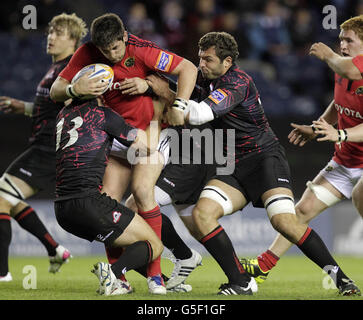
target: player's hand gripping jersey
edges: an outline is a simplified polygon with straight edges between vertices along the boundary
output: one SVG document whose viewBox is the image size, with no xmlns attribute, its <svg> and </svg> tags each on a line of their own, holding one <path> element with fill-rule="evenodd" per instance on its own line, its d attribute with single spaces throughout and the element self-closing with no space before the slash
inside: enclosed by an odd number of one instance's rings
<svg viewBox="0 0 363 320">
<path fill-rule="evenodd" d="M 77 106 L 68 106 L 62 109 L 58 115 L 57 119 L 56 150 L 56 196 L 57 200 L 61 200 L 87 195 L 88 192 L 98 190 L 101 185 L 112 142 L 114 138 L 126 146 L 130 146 L 136 137 L 137 130 L 125 122 L 124 119 L 111 109 L 103 106 L 98 106 L 97 100 L 94 99 Z"/>
<path fill-rule="evenodd" d="M 197 83 L 200 87 L 198 101 L 203 101 L 211 107 L 215 118 L 211 123 L 214 129 L 225 129 L 224 134 L 227 129 L 235 129 L 235 160 L 268 150 L 278 144 L 278 140 L 269 125 L 262 106 L 257 89 L 251 77 L 235 65 L 233 65 L 226 74 L 212 81 L 205 81 L 199 72 Z"/>
<path fill-rule="evenodd" d="M 62 60 L 54 63 L 53 63 L 38 85 L 36 91 L 36 95 L 34 101 L 34 106 L 32 116 L 32 130 L 29 142 L 48 151 L 54 152 L 55 148 L 54 130 L 55 126 L 55 120 L 58 113 L 64 106 L 63 102 L 56 103 L 50 99 L 50 89 L 54 81 L 55 81 L 59 74 L 69 61 L 71 57 L 70 56 Z"/>
<path fill-rule="evenodd" d="M 336 74 L 335 77 L 335 83 L 334 100 L 335 106 L 338 116 L 338 128 L 343 129 L 350 128 L 358 125 L 363 122 L 363 80 L 354 81 L 343 78 Z M 363 168 L 363 143 L 351 142 L 343 142 L 339 145 L 336 144 L 333 160 L 342 165 L 351 168 Z M 363 72 L 363 56 L 358 56 L 353 58 L 353 62 L 362 74 Z"/>
<path fill-rule="evenodd" d="M 67 66 L 59 76 L 71 82 L 72 79 L 77 72 L 86 65 L 94 63 L 104 63 L 112 67 L 114 74 L 114 80 L 112 86 L 103 96 L 105 100 L 105 104 L 109 106 L 122 116 L 130 124 L 138 128 L 146 129 L 152 119 L 154 111 L 151 97 L 146 95 L 138 95 L 134 96 L 121 94 L 119 87 L 121 82 L 127 78 L 138 77 L 143 79 L 149 74 L 153 72 L 164 72 L 169 73 L 173 71 L 183 58 L 162 49 L 153 43 L 139 38 L 129 33 L 126 45 L 126 52 L 121 62 L 113 64 L 107 59 L 103 55 L 96 46 L 89 42 L 80 47 L 76 52 Z"/>
</svg>

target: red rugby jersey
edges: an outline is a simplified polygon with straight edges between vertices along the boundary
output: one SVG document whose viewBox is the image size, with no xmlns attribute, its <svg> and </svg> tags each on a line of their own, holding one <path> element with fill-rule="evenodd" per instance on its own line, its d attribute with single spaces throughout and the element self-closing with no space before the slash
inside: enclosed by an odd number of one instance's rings
<svg viewBox="0 0 363 320">
<path fill-rule="evenodd" d="M 335 106 L 338 116 L 338 129 L 350 128 L 358 125 L 363 122 L 363 80 L 354 81 L 343 78 L 336 74 L 335 77 L 335 84 L 334 99 Z M 347 142 L 343 142 L 340 147 L 336 144 L 333 160 L 340 164 L 350 168 L 363 168 L 363 143 Z M 352 61 L 362 74 L 363 72 L 363 55 L 358 55 Z"/>
<path fill-rule="evenodd" d="M 107 92 L 103 94 L 106 104 L 122 116 L 130 124 L 138 128 L 146 129 L 153 117 L 154 111 L 151 96 L 139 95 L 134 96 L 121 94 L 119 87 L 121 82 L 125 79 L 135 77 L 144 78 L 149 74 L 155 71 L 169 73 L 173 71 L 183 58 L 175 54 L 160 48 L 152 42 L 141 39 L 129 33 L 125 54 L 121 62 L 113 64 L 101 53 L 95 45 L 90 42 L 84 44 L 77 50 L 68 64 L 59 75 L 70 82 L 76 73 L 85 66 L 94 63 L 103 63 L 111 66 L 114 72 L 114 79 L 111 87 Z"/>
</svg>

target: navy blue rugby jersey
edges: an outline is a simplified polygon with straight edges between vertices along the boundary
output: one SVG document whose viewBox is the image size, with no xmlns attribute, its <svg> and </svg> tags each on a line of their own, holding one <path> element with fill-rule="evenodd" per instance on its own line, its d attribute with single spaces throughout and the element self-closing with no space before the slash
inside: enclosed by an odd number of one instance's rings
<svg viewBox="0 0 363 320">
<path fill-rule="evenodd" d="M 108 107 L 98 105 L 97 99 L 93 99 L 77 106 L 71 105 L 63 108 L 59 113 L 57 117 L 56 134 L 56 200 L 61 200 L 73 198 L 86 195 L 90 192 L 94 192 L 100 189 L 111 146 L 114 138 L 126 146 L 130 146 L 136 137 L 137 131 L 134 127 L 126 123 L 122 117 Z"/>
<path fill-rule="evenodd" d="M 194 96 L 199 102 L 203 101 L 210 106 L 213 112 L 215 119 L 210 123 L 214 129 L 223 129 L 225 135 L 227 129 L 235 129 L 235 153 L 234 158 L 237 160 L 261 152 L 267 151 L 278 144 L 278 140 L 271 128 L 265 115 L 263 107 L 260 100 L 259 93 L 251 77 L 237 66 L 234 64 L 224 75 L 211 81 L 207 81 L 202 76 L 200 71 L 198 75 L 196 95 Z M 226 145 L 223 150 L 226 152 Z"/>
<path fill-rule="evenodd" d="M 59 74 L 66 66 L 71 58 L 69 55 L 68 57 L 60 61 L 53 63 L 38 85 L 36 91 L 36 95 L 34 101 L 34 106 L 32 116 L 32 122 L 31 135 L 29 139 L 29 143 L 39 146 L 52 152 L 55 152 L 55 143 L 54 134 L 55 122 L 57 114 L 64 106 L 64 102 L 54 102 L 50 97 L 50 89 L 52 85 L 57 78 Z"/>
</svg>

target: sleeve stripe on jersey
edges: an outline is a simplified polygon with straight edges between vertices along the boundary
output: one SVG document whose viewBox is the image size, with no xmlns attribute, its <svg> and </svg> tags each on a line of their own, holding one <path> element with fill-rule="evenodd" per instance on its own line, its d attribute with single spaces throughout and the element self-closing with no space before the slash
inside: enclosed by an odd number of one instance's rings
<svg viewBox="0 0 363 320">
<path fill-rule="evenodd" d="M 129 33 L 128 44 L 138 47 L 151 47 L 157 49 L 161 49 L 160 47 L 153 43 L 149 41 L 142 41 L 138 40 L 131 35 Z"/>
</svg>

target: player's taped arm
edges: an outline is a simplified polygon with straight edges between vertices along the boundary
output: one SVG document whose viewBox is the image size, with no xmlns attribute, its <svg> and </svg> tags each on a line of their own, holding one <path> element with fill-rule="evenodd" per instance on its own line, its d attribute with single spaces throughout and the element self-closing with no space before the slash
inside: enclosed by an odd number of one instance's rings
<svg viewBox="0 0 363 320">
<path fill-rule="evenodd" d="M 199 103 L 192 100 L 189 100 L 188 107 L 187 111 L 186 109 L 185 111 L 185 115 L 188 122 L 193 125 L 200 125 L 208 122 L 213 120 L 215 117 L 212 109 L 208 104 L 203 101 Z"/>
</svg>

